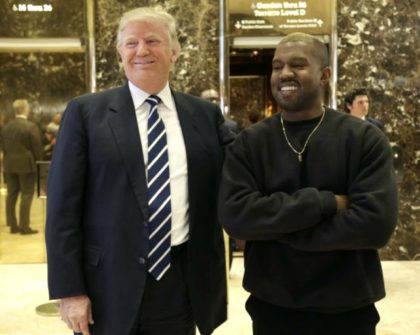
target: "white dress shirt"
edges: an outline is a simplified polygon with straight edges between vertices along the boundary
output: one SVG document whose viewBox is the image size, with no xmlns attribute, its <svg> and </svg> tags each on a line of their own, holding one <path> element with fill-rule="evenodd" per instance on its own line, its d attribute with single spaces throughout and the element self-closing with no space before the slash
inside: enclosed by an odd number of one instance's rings
<svg viewBox="0 0 420 335">
<path fill-rule="evenodd" d="M 185 144 L 178 116 L 173 98 L 168 83 L 167 83 L 164 89 L 156 95 L 163 101 L 158 106 L 158 112 L 165 126 L 168 145 L 171 197 L 172 220 L 171 243 L 172 246 L 178 245 L 188 240 L 189 233 L 188 216 L 189 211 L 188 200 L 188 174 Z M 147 124 L 149 105 L 145 100 L 149 97 L 149 94 L 141 90 L 129 81 L 129 88 L 134 104 L 143 153 L 143 158 L 147 176 L 148 149 Z"/>
</svg>

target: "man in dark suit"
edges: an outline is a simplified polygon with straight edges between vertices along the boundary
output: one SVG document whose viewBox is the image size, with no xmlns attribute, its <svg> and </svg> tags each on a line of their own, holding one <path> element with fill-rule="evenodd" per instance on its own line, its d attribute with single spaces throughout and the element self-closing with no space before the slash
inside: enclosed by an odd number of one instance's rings
<svg viewBox="0 0 420 335">
<path fill-rule="evenodd" d="M 30 228 L 30 211 L 34 192 L 36 172 L 36 160 L 42 160 L 42 147 L 40 134 L 36 124 L 27 119 L 30 110 L 28 101 L 22 99 L 14 101 L 13 106 L 16 115 L 15 119 L 6 124 L 2 130 L 0 143 L 4 153 L 4 173 L 8 191 L 6 201 L 6 221 L 12 234 L 19 233 L 23 235 L 35 234 L 39 231 Z M 19 225 L 16 216 L 16 203 L 20 193 Z"/>
<path fill-rule="evenodd" d="M 369 108 L 369 98 L 367 90 L 364 88 L 357 88 L 352 90 L 347 93 L 344 99 L 345 105 L 346 110 L 352 115 L 367 121 L 380 129 L 384 132 L 384 126 L 383 122 L 377 119 L 372 118 L 368 116 Z"/>
<path fill-rule="evenodd" d="M 49 174 L 46 237 L 48 260 L 48 278 L 50 298 L 60 300 L 61 317 L 74 332 L 97 335 L 162 335 L 167 334 L 180 335 L 195 334 L 196 325 L 201 334 L 209 334 L 226 319 L 226 273 L 222 230 L 217 221 L 216 211 L 218 187 L 223 156 L 223 145 L 232 140 L 229 130 L 223 124 L 223 116 L 217 106 L 198 98 L 172 91 L 168 83 L 169 73 L 179 54 L 179 46 L 174 18 L 165 12 L 149 8 L 139 8 L 123 14 L 118 29 L 117 46 L 128 81 L 127 85 L 102 92 L 79 97 L 70 102 L 63 116 Z M 160 245 L 166 245 L 166 235 L 170 238 L 170 249 L 157 260 L 163 272 L 155 273 L 154 253 L 160 246 L 152 247 L 154 235 L 150 230 L 155 217 L 151 204 L 159 201 L 163 191 L 156 197 L 149 198 L 155 180 L 162 181 L 169 170 L 170 179 L 158 190 L 170 190 L 170 197 L 156 206 L 172 212 L 162 226 L 171 221 L 170 233 L 164 235 Z M 150 157 L 154 143 L 150 137 L 155 128 L 148 123 L 158 110 L 157 125 L 168 142 L 162 149 L 162 157 L 168 157 L 169 161 L 153 181 L 149 179 L 154 162 Z M 163 263 L 170 254 L 170 264 Z"/>
</svg>

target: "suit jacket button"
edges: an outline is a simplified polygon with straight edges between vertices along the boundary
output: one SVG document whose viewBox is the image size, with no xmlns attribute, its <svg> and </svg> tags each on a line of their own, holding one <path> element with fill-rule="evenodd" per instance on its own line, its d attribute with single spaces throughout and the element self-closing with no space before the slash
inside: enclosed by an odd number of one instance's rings
<svg viewBox="0 0 420 335">
<path fill-rule="evenodd" d="M 145 258 L 141 257 L 140 258 L 139 256 L 138 261 L 140 264 L 145 264 L 146 262 Z"/>
</svg>

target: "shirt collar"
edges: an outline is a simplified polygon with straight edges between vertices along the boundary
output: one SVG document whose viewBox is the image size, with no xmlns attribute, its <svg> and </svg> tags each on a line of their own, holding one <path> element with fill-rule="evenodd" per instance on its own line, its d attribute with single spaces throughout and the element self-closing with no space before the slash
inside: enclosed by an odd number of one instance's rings
<svg viewBox="0 0 420 335">
<path fill-rule="evenodd" d="M 142 105 L 145 101 L 150 95 L 139 88 L 129 81 L 128 83 L 130 92 L 132 97 L 135 109 L 135 110 Z M 161 99 L 163 103 L 169 110 L 174 111 L 175 111 L 175 107 L 170 88 L 169 87 L 169 83 L 167 83 L 163 89 L 157 94 L 156 95 Z"/>
</svg>

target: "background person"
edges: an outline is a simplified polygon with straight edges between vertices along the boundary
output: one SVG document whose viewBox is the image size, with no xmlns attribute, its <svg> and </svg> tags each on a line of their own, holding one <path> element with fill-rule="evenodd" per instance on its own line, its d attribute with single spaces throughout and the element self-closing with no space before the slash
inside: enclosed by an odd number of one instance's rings
<svg viewBox="0 0 420 335">
<path fill-rule="evenodd" d="M 344 99 L 345 105 L 346 110 L 352 115 L 367 121 L 374 125 L 383 131 L 384 131 L 384 126 L 383 122 L 377 119 L 372 118 L 368 116 L 369 110 L 369 98 L 368 94 L 367 89 L 363 88 L 357 88 L 352 90 L 347 93 Z"/>
<path fill-rule="evenodd" d="M 1 146 L 4 153 L 3 159 L 5 180 L 7 184 L 6 211 L 6 221 L 8 226 L 10 226 L 10 233 L 14 234 L 19 233 L 23 235 L 28 235 L 37 233 L 39 231 L 30 228 L 30 212 L 35 188 L 36 172 L 36 161 L 42 159 L 42 150 L 41 137 L 38 129 L 35 123 L 27 119 L 29 114 L 30 108 L 28 101 L 23 99 L 14 100 L 13 109 L 17 118 L 7 123 L 2 129 L 1 134 Z M 16 211 L 16 204 L 20 194 L 19 215 L 19 221 L 17 220 Z"/>
</svg>

